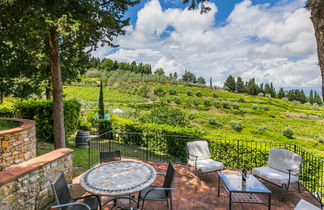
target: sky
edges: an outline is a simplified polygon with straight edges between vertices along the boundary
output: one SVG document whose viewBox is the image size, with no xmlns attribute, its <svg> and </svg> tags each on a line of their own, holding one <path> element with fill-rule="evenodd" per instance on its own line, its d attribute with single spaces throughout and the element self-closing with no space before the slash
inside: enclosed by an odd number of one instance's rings
<svg viewBox="0 0 324 210">
<path fill-rule="evenodd" d="M 321 80 L 316 51 L 316 44 L 313 26 L 309 18 L 310 14 L 304 7 L 306 0 L 213 0 L 206 3 L 212 10 L 206 14 L 200 14 L 200 9 L 188 10 L 181 0 L 144 0 L 134 7 L 129 9 L 125 16 L 131 18 L 131 25 L 125 28 L 127 35 L 118 37 L 113 41 L 120 46 L 113 49 L 107 46 L 102 47 L 93 52 L 93 56 L 125 62 L 133 61 L 151 64 L 153 70 L 157 68 L 163 68 L 166 74 L 177 72 L 179 76 L 187 70 L 198 76 L 202 76 L 208 81 L 211 76 L 215 85 L 222 86 L 225 79 L 230 74 L 236 77 L 240 76 L 244 80 L 255 78 L 257 83 L 266 82 L 272 82 L 276 88 L 282 87 L 286 89 L 296 88 L 305 89 L 320 89 Z"/>
</svg>

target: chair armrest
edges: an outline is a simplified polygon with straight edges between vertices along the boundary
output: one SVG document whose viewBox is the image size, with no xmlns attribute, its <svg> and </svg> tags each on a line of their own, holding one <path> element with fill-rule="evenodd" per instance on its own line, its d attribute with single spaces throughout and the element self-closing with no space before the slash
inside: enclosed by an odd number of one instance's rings
<svg viewBox="0 0 324 210">
<path fill-rule="evenodd" d="M 166 176 L 166 172 L 157 172 L 157 175 Z"/>
<path fill-rule="evenodd" d="M 50 208 L 54 208 L 57 209 L 63 207 L 71 206 L 76 205 L 80 205 L 85 207 L 90 210 L 92 209 L 86 204 L 81 202 L 72 202 L 70 203 L 62 204 L 53 206 Z"/>
<path fill-rule="evenodd" d="M 154 187 L 156 188 L 152 188 L 146 192 L 143 199 L 145 200 L 146 197 L 150 192 L 158 190 L 167 191 L 171 191 L 177 189 L 175 188 L 168 188 L 158 187 Z"/>
<path fill-rule="evenodd" d="M 77 185 L 81 185 L 78 183 L 74 183 L 76 184 L 67 184 L 69 189 L 70 188 L 72 188 L 70 187 Z"/>
<path fill-rule="evenodd" d="M 76 198 L 73 199 L 76 200 L 83 199 L 91 197 L 95 197 L 99 200 L 100 200 L 98 195 L 95 195 L 91 194 L 93 195 L 88 195 Z"/>
</svg>

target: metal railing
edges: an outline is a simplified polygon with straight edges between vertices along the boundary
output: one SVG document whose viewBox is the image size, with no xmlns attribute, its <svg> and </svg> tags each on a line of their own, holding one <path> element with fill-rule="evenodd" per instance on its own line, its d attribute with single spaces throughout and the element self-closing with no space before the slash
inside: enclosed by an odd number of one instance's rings
<svg viewBox="0 0 324 210">
<path fill-rule="evenodd" d="M 303 164 L 300 176 L 301 184 L 304 185 L 309 192 L 321 202 L 324 191 L 323 187 L 324 183 L 324 161 L 297 145 L 292 144 L 244 140 L 237 140 L 210 138 L 205 138 L 189 136 L 163 135 L 158 134 L 122 132 L 118 133 L 114 132 L 108 132 L 89 140 L 89 148 L 88 153 L 89 157 L 89 168 L 99 162 L 99 153 L 105 151 L 120 150 L 122 156 L 145 160 L 164 162 L 171 160 L 175 163 L 186 163 L 187 159 L 186 150 L 186 142 L 196 140 L 207 140 L 209 143 L 209 147 L 212 154 L 212 158 L 216 160 L 224 163 L 226 169 L 242 170 L 244 168 L 248 170 L 252 170 L 252 168 L 266 166 L 270 148 L 280 148 L 289 150 L 302 156 L 303 160 Z"/>
</svg>

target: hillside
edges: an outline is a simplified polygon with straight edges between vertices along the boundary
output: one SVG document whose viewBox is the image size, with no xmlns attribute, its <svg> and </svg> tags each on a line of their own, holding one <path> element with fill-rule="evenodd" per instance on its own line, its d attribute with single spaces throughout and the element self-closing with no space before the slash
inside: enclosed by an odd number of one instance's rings
<svg viewBox="0 0 324 210">
<path fill-rule="evenodd" d="M 133 82 L 116 82 L 106 86 L 104 93 L 105 106 L 108 113 L 113 108 L 122 108 L 126 113 L 125 117 L 149 112 L 155 103 L 163 102 L 184 111 L 190 115 L 190 122 L 191 126 L 203 131 L 206 137 L 232 139 L 244 139 L 264 141 L 291 143 L 295 143 L 316 154 L 321 157 L 324 157 L 324 144 L 317 140 L 324 136 L 324 107 L 314 107 L 310 105 L 291 102 L 280 99 L 242 94 L 238 94 L 220 90 L 211 90 L 207 88 L 165 84 L 161 84 L 144 82 L 139 83 Z M 92 86 L 64 86 L 64 93 L 67 98 L 76 98 L 80 100 L 85 111 L 97 109 L 97 102 L 99 95 L 99 87 L 94 86 L 100 78 L 86 78 L 87 81 L 91 80 Z M 294 133 L 293 138 L 287 138 L 281 133 L 284 128 L 292 128 Z M 242 130 L 238 131 L 233 130 L 231 124 L 233 120 L 241 122 Z"/>
</svg>

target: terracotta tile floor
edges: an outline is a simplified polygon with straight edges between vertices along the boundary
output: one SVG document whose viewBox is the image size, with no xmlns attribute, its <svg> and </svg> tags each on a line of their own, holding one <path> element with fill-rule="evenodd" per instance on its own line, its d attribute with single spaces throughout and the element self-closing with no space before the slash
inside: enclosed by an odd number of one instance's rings
<svg viewBox="0 0 324 210">
<path fill-rule="evenodd" d="M 175 164 L 176 169 L 177 171 L 174 186 L 176 189 L 173 194 L 173 209 L 178 210 L 209 210 L 213 209 L 217 210 L 224 209 L 228 209 L 228 196 L 223 187 L 221 189 L 220 197 L 217 197 L 217 189 L 218 177 L 216 173 L 212 173 L 204 175 L 202 177 L 201 185 L 198 184 L 197 179 L 191 172 L 186 173 L 184 165 Z M 287 210 L 293 209 L 301 198 L 318 206 L 319 204 L 312 196 L 312 195 L 303 188 L 301 194 L 296 191 L 292 192 L 286 192 L 282 189 L 266 182 L 262 182 L 272 191 L 271 209 L 276 210 L 282 209 Z M 167 209 L 166 202 L 158 201 L 145 201 L 145 210 L 162 210 Z M 231 205 L 233 210 L 243 209 L 246 210 L 267 209 L 267 206 L 256 204 L 236 204 Z M 166 171 L 167 165 L 168 164 L 159 162 L 145 161 L 156 168 L 157 171 Z M 163 181 L 163 176 L 158 176 L 153 185 L 161 185 Z M 127 200 L 122 200 L 122 199 L 118 201 L 119 206 L 129 207 Z M 110 204 L 104 206 L 104 210 L 111 209 L 111 202 Z M 266 203 L 268 198 L 260 196 L 258 197 Z M 73 183 L 78 182 L 78 178 L 74 178 Z M 103 201 L 107 200 L 109 197 L 102 197 Z M 234 172 L 232 171 L 222 171 L 225 172 Z M 133 204 L 134 208 L 137 205 Z"/>
</svg>

